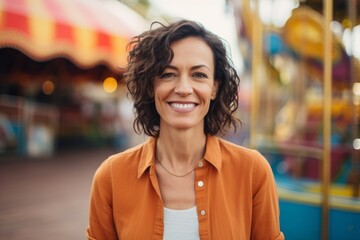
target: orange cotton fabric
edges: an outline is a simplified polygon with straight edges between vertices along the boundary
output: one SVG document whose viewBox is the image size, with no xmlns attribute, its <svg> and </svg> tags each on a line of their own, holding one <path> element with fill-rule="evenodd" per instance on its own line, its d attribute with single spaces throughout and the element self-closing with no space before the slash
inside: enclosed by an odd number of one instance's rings
<svg viewBox="0 0 360 240">
<path fill-rule="evenodd" d="M 277 192 L 272 172 L 268 163 L 261 154 L 256 151 L 241 147 L 214 136 L 208 136 L 205 156 L 200 161 L 204 164 L 197 164 L 195 181 L 196 201 L 198 215 L 200 239 L 265 239 L 280 240 L 285 238 L 279 228 L 279 213 Z M 154 161 L 156 142 L 156 138 L 149 138 L 145 143 L 110 157 L 98 169 L 94 177 L 91 195 L 90 214 L 90 224 L 87 230 L 88 239 L 106 240 L 119 239 L 163 239 L 164 219 L 163 204 L 156 174 Z M 204 182 L 202 186 L 197 184 L 200 181 Z"/>
</svg>

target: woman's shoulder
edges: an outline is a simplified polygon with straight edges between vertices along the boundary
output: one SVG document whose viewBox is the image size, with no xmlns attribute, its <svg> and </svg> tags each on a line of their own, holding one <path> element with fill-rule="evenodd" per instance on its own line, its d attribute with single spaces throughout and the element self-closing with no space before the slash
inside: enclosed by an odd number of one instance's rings
<svg viewBox="0 0 360 240">
<path fill-rule="evenodd" d="M 105 161 L 110 161 L 114 163 L 116 163 L 129 160 L 132 159 L 142 153 L 144 147 L 146 146 L 147 142 L 143 142 L 145 143 L 142 143 L 133 147 L 127 149 L 121 152 L 116 153 L 108 157 L 109 158 Z"/>
<path fill-rule="evenodd" d="M 152 142 L 148 140 L 145 142 L 140 144 L 123 151 L 115 154 L 111 155 L 102 162 L 98 169 L 98 171 L 114 171 L 118 172 L 122 170 L 128 170 L 132 168 L 132 167 L 137 168 L 140 160 L 145 152 L 149 151 L 151 143 Z"/>
<path fill-rule="evenodd" d="M 233 161 L 239 163 L 245 164 L 249 166 L 254 166 L 254 165 L 267 167 L 269 164 L 265 157 L 261 154 L 258 150 L 243 146 L 234 143 L 224 139 L 219 138 L 219 144 L 221 151 L 223 161 Z"/>
<path fill-rule="evenodd" d="M 225 139 L 219 138 L 219 145 L 221 149 L 222 153 L 238 156 L 250 158 L 257 157 L 255 158 L 262 156 L 260 152 L 255 149 L 254 149 L 236 144 Z"/>
</svg>

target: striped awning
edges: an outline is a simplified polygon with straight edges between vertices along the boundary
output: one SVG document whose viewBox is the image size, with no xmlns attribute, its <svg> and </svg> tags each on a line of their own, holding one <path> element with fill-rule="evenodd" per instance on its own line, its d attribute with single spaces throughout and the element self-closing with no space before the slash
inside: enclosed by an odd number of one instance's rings
<svg viewBox="0 0 360 240">
<path fill-rule="evenodd" d="M 17 49 L 34 59 L 40 61 L 48 60 L 57 57 L 64 57 L 69 59 L 80 67 L 85 68 L 91 67 L 100 64 L 104 64 L 114 69 L 125 64 L 127 55 L 126 50 L 126 45 L 130 38 L 142 32 L 148 27 L 145 19 L 123 4 L 115 0 L 0 0 L 0 48 L 8 47 Z"/>
</svg>

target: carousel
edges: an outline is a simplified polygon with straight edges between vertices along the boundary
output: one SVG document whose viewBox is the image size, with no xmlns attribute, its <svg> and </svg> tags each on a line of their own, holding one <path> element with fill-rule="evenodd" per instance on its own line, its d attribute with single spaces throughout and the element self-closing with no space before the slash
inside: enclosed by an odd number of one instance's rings
<svg viewBox="0 0 360 240">
<path fill-rule="evenodd" d="M 114 132 L 122 132 L 117 125 L 122 115 L 119 109 L 119 103 L 123 97 L 123 89 L 120 85 L 121 69 L 126 63 L 127 51 L 126 46 L 130 39 L 148 28 L 147 20 L 130 8 L 116 0 L 75 0 L 71 1 L 51 0 L 0 0 L 0 155 L 15 154 L 35 156 L 49 156 L 58 148 L 89 146 L 98 146 L 108 139 L 114 137 Z"/>
<path fill-rule="evenodd" d="M 245 59 L 249 59 L 245 64 L 244 82 L 248 79 L 250 95 L 248 99 L 249 119 L 249 145 L 257 149 L 266 156 L 272 167 L 278 187 L 280 203 L 280 223 L 286 239 L 360 239 L 360 129 L 360 71 L 359 37 L 360 23 L 358 15 L 360 1 L 326 1 L 319 0 L 297 1 L 253 1 L 243 0 L 234 4 L 239 26 L 240 47 Z M 288 11 L 280 12 L 287 4 Z"/>
</svg>

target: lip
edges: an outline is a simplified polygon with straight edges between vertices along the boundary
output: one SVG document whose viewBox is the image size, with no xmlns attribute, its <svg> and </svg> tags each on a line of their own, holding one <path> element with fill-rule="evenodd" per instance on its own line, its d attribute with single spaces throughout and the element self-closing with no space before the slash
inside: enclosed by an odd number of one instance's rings
<svg viewBox="0 0 360 240">
<path fill-rule="evenodd" d="M 170 106 L 170 108 L 177 112 L 186 113 L 186 112 L 190 112 L 198 106 L 198 104 L 194 102 L 190 102 L 176 101 L 170 101 L 166 103 Z"/>
</svg>

